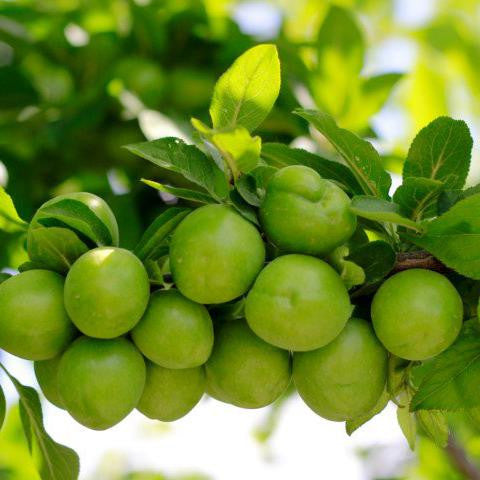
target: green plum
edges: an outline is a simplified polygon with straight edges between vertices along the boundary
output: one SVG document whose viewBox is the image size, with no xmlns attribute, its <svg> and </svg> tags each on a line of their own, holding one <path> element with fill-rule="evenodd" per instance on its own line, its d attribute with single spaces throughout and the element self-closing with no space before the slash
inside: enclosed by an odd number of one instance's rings
<svg viewBox="0 0 480 480">
<path fill-rule="evenodd" d="M 350 211 L 350 199 L 339 186 L 323 178 L 314 170 L 308 167 L 300 165 L 294 165 L 283 168 L 273 175 L 267 186 L 266 194 L 260 207 L 260 217 L 262 225 L 268 237 L 277 247 L 286 252 L 316 255 L 325 255 L 347 241 L 353 234 L 356 228 L 356 216 Z"/>
<path fill-rule="evenodd" d="M 433 271 L 421 269 L 411 269 L 396 274 L 386 280 L 375 294 L 371 307 L 371 315 L 376 334 L 387 350 L 399 357 L 409 360 L 424 360 L 440 353 L 450 346 L 459 334 L 462 325 L 463 315 L 463 307 L 462 300 L 455 288 L 445 276 Z"/>
<path fill-rule="evenodd" d="M 276 346 L 294 351 L 307 351 L 321 347 L 332 341 L 342 330 L 351 314 L 352 310 L 347 290 L 340 277 L 331 266 L 320 259 L 304 255 L 290 254 L 275 259 L 260 273 L 246 300 L 246 318 L 253 331 L 264 340 Z"/>
<path fill-rule="evenodd" d="M 59 392 L 58 383 L 58 371 L 62 355 L 61 354 L 51 359 L 34 362 L 34 370 L 39 385 L 43 393 L 49 402 L 61 409 L 65 408 Z"/>
<path fill-rule="evenodd" d="M 141 320 L 132 331 L 132 339 L 142 353 L 153 362 L 161 366 L 171 369 L 196 367 L 205 363 L 210 355 L 213 345 L 213 324 L 207 309 L 202 305 L 189 300 L 176 290 L 157 291 L 151 295 L 149 304 L 145 313 Z"/>
<path fill-rule="evenodd" d="M 387 371 L 387 353 L 376 337 L 370 324 L 364 320 L 351 318 L 341 333 L 329 344 L 319 349 L 307 352 L 295 352 L 293 359 L 293 380 L 300 395 L 307 405 L 315 412 L 322 417 L 334 421 L 344 421 L 358 417 L 368 412 L 374 407 L 383 391 L 385 386 Z"/>
<path fill-rule="evenodd" d="M 143 357 L 133 344 L 123 337 L 109 340 L 81 337 L 75 341 L 62 357 L 58 370 L 58 385 L 61 398 L 66 409 L 79 423 L 91 429 L 98 430 L 108 429 L 118 423 L 136 408 L 144 390 L 146 375 L 146 367 Z"/>
<path fill-rule="evenodd" d="M 148 362 L 145 388 L 137 408 L 142 413 L 149 418 L 167 422 L 174 421 L 184 416 L 191 411 L 200 400 L 204 393 L 205 389 L 205 373 L 203 367 L 199 367 L 179 369 L 170 369 Z"/>
<path fill-rule="evenodd" d="M 0 348 L 16 356 L 31 360 L 46 360 L 54 357 L 64 350 L 74 338 L 76 330 L 68 316 L 63 303 L 64 285 L 64 278 L 56 273 L 44 270 L 30 270 L 11 277 L 0 284 Z"/>
<path fill-rule="evenodd" d="M 174 280 L 180 292 L 188 298 L 199 303 L 208 304 L 222 303 L 235 299 L 246 292 L 262 267 L 265 259 L 265 247 L 260 235 L 255 227 L 229 207 L 222 205 L 208 205 L 197 209 L 184 219 L 173 234 L 170 249 L 170 264 Z"/>
<path fill-rule="evenodd" d="M 135 326 L 142 316 L 147 306 L 150 292 L 148 275 L 141 261 L 132 253 L 124 249 L 113 247 L 101 247 L 89 251 L 80 257 L 71 268 L 67 276 L 65 284 L 65 306 L 72 320 L 81 332 L 89 336 L 99 338 L 113 338 L 125 334 Z"/>
<path fill-rule="evenodd" d="M 221 401 L 245 408 L 261 408 L 274 402 L 286 389 L 290 381 L 291 373 L 289 353 L 265 342 L 254 334 L 243 320 L 225 321 L 217 327 L 215 333 L 215 341 L 212 353 L 206 364 L 207 392 L 213 397 Z"/>
</svg>

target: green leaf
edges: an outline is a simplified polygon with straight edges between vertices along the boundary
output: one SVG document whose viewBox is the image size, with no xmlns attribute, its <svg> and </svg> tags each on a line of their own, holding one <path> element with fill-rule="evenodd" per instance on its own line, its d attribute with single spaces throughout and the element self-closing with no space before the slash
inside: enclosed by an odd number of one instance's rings
<svg viewBox="0 0 480 480">
<path fill-rule="evenodd" d="M 462 200 L 470 196 L 480 193 L 480 183 L 465 190 L 448 190 L 441 192 L 438 201 L 437 210 L 438 208 L 438 215 L 441 215 L 447 211 L 457 203 Z"/>
<path fill-rule="evenodd" d="M 439 117 L 422 129 L 412 142 L 403 170 L 403 177 L 423 177 L 443 182 L 447 189 L 461 189 L 464 185 L 469 170 L 471 154 L 473 143 L 468 127 L 465 122 L 447 117 Z"/>
<path fill-rule="evenodd" d="M 280 66 L 276 46 L 269 44 L 264 44 L 251 48 L 239 57 L 227 71 L 223 74 L 215 85 L 210 111 L 214 129 L 228 128 L 242 126 L 251 132 L 261 124 L 272 108 L 277 98 L 280 88 Z"/>
<path fill-rule="evenodd" d="M 441 216 L 425 224 L 425 233 L 421 236 L 416 236 L 409 234 L 405 234 L 405 238 L 429 252 L 447 266 L 465 276 L 475 279 L 480 279 L 480 217 L 478 213 L 480 209 L 480 193 L 469 197 L 459 202 Z"/>
<path fill-rule="evenodd" d="M 150 180 L 144 179 L 140 179 L 143 183 L 161 192 L 164 192 L 186 200 L 207 204 L 212 203 L 216 203 L 215 199 L 209 195 L 205 193 L 199 191 L 183 188 L 179 188 L 166 185 Z"/>
<path fill-rule="evenodd" d="M 178 173 L 191 182 L 202 188 L 218 201 L 222 201 L 228 198 L 229 186 L 224 173 L 219 167 L 200 150 L 193 145 L 188 145 L 178 138 L 166 137 L 157 140 L 128 145 L 125 148 L 131 152 L 143 158 L 164 169 Z"/>
<path fill-rule="evenodd" d="M 258 226 L 259 222 L 255 211 L 250 205 L 246 203 L 236 190 L 232 190 L 230 194 L 230 199 L 233 206 L 244 218 Z"/>
<path fill-rule="evenodd" d="M 228 303 L 213 305 L 211 306 L 210 310 L 209 310 L 214 321 L 219 322 L 229 321 L 243 319 L 245 318 L 245 297 L 240 298 L 242 299 Z"/>
<path fill-rule="evenodd" d="M 365 194 L 383 198 L 388 198 L 388 194 L 391 183 L 391 176 L 384 170 L 379 154 L 370 143 L 350 132 L 337 126 L 335 122 L 331 116 L 322 112 L 311 110 L 296 109 L 295 113 L 308 121 L 318 130 L 324 135 L 341 156 L 350 168 Z"/>
<path fill-rule="evenodd" d="M 414 221 L 402 216 L 400 212 L 400 207 L 396 204 L 389 201 L 371 196 L 356 196 L 352 199 L 351 206 L 351 210 L 357 215 L 366 219 L 381 222 L 387 222 L 401 225 L 414 230 L 417 232 L 422 232 L 422 226 Z"/>
<path fill-rule="evenodd" d="M 346 431 L 349 436 L 355 431 L 370 420 L 375 416 L 383 411 L 387 405 L 390 399 L 388 392 L 385 389 L 382 394 L 373 408 L 368 412 L 362 415 L 351 420 L 346 421 L 345 428 L 346 426 Z"/>
<path fill-rule="evenodd" d="M 258 207 L 261 203 L 264 197 L 267 184 L 270 179 L 277 169 L 266 165 L 260 165 L 247 174 L 241 176 L 235 184 L 236 189 L 243 199 L 249 204 Z"/>
<path fill-rule="evenodd" d="M 49 436 L 44 427 L 41 405 L 38 394 L 33 388 L 23 385 L 2 366 L 15 387 L 19 396 L 20 404 L 20 414 L 25 434 L 31 454 L 36 460 L 38 471 L 42 480 L 77 480 L 79 475 L 79 459 L 77 454 L 69 448 L 57 443 Z"/>
<path fill-rule="evenodd" d="M 6 401 L 4 393 L 1 384 L 0 387 L 0 431 L 2 427 L 5 419 L 6 413 Z"/>
<path fill-rule="evenodd" d="M 352 261 L 348 260 L 349 254 L 349 246 L 343 245 L 338 247 L 328 255 L 327 260 L 335 269 L 339 274 L 343 281 L 347 289 L 351 289 L 353 287 L 364 283 L 366 277 L 363 268 Z"/>
<path fill-rule="evenodd" d="M 31 260 L 36 265 L 62 273 L 66 273 L 73 264 L 75 260 L 89 249 L 87 245 L 81 241 L 75 233 L 67 228 L 55 227 L 40 227 L 32 229 L 29 233 L 32 241 L 28 243 L 28 252 Z"/>
<path fill-rule="evenodd" d="M 184 218 L 192 211 L 190 209 L 173 207 L 161 213 L 146 230 L 135 248 L 134 252 L 142 261 L 151 260 L 156 260 L 164 254 L 165 250 L 167 238 Z"/>
<path fill-rule="evenodd" d="M 409 377 L 409 367 L 412 363 L 407 360 L 399 358 L 392 354 L 389 354 L 388 362 L 387 385 L 387 390 L 392 400 L 398 405 L 405 406 L 400 400 L 399 397 Z"/>
<path fill-rule="evenodd" d="M 431 218 L 437 215 L 437 200 L 444 187 L 443 183 L 437 180 L 419 177 L 409 177 L 404 179 L 403 184 L 397 188 L 393 197 L 393 201 L 400 206 L 402 215 L 412 219 L 413 221 L 417 222 L 425 218 Z"/>
<path fill-rule="evenodd" d="M 397 407 L 397 417 L 398 423 L 406 439 L 411 450 L 414 450 L 416 441 L 416 436 L 417 432 L 415 416 L 412 412 L 409 411 L 408 406 L 402 407 Z"/>
<path fill-rule="evenodd" d="M 440 411 L 430 410 L 420 410 L 415 413 L 416 420 L 421 429 L 438 447 L 443 448 L 447 445 L 449 431 L 447 421 L 444 413 Z"/>
<path fill-rule="evenodd" d="M 280 143 L 263 143 L 261 154 L 263 160 L 272 167 L 281 168 L 292 165 L 305 165 L 315 170 L 325 179 L 333 180 L 345 190 L 353 194 L 360 194 L 364 192 L 355 177 L 349 168 L 339 162 L 328 160 L 302 149 L 292 148 Z"/>
<path fill-rule="evenodd" d="M 432 360 L 417 391 L 412 400 L 411 407 L 412 411 L 425 410 L 448 410 L 469 409 L 480 405 L 480 396 L 476 393 L 478 389 L 478 378 L 480 370 L 480 337 L 477 332 L 467 331 L 465 329 L 453 345 Z"/>
<path fill-rule="evenodd" d="M 396 260 L 396 254 L 390 245 L 386 242 L 380 240 L 376 241 L 370 242 L 355 249 L 350 253 L 346 259 L 356 264 L 362 268 L 364 272 L 366 284 L 372 284 L 384 278 L 394 267 Z"/>
<path fill-rule="evenodd" d="M 63 199 L 41 208 L 37 220 L 40 224 L 48 227 L 51 219 L 57 220 L 64 226 L 70 227 L 84 235 L 100 246 L 113 245 L 113 240 L 109 229 L 103 222 L 88 206 L 78 200 L 70 199 Z"/>
<path fill-rule="evenodd" d="M 1 186 L 0 189 L 0 230 L 11 233 L 27 230 L 28 224 L 21 219 L 18 214 L 11 198 Z"/>
</svg>

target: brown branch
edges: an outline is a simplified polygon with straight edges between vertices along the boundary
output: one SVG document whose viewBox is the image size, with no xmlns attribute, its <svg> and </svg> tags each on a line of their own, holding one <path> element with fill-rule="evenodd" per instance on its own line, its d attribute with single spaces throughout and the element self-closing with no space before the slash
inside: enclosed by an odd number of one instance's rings
<svg viewBox="0 0 480 480">
<path fill-rule="evenodd" d="M 445 450 L 450 460 L 454 465 L 460 473 L 464 475 L 466 479 L 471 480 L 480 480 L 480 471 L 471 461 L 467 456 L 465 451 L 456 441 L 453 435 L 449 433 L 448 443 Z"/>
<path fill-rule="evenodd" d="M 415 268 L 422 268 L 444 273 L 448 270 L 446 266 L 428 252 L 422 251 L 416 251 L 412 252 L 403 252 L 397 253 L 396 263 L 391 273 L 396 273 L 405 270 Z"/>
</svg>

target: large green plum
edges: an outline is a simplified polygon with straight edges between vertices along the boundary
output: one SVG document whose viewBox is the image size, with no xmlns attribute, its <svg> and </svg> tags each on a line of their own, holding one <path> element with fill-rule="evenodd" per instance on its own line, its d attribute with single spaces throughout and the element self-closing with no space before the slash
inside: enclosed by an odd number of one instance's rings
<svg viewBox="0 0 480 480">
<path fill-rule="evenodd" d="M 344 421 L 355 418 L 368 412 L 374 407 L 383 391 L 385 386 L 387 370 L 387 353 L 376 337 L 370 324 L 364 320 L 351 318 L 343 330 L 331 343 L 319 349 L 307 352 L 295 352 L 293 362 L 293 377 L 295 385 L 301 397 L 311 409 L 324 418 L 335 421 Z"/>
<path fill-rule="evenodd" d="M 143 357 L 133 344 L 123 337 L 109 340 L 81 337 L 75 341 L 62 357 L 58 371 L 58 385 L 61 398 L 66 409 L 79 423 L 91 429 L 98 430 L 108 429 L 121 421 L 137 406 L 143 392 L 146 376 L 146 367 Z"/>
<path fill-rule="evenodd" d="M 209 304 L 222 303 L 232 300 L 246 292 L 259 272 L 265 260 L 265 247 L 260 235 L 256 228 L 229 207 L 222 205 L 208 205 L 197 209 L 186 217 L 173 234 L 170 249 L 170 263 L 175 283 L 182 294 L 198 303 Z"/>
<path fill-rule="evenodd" d="M 246 300 L 246 318 L 253 331 L 264 340 L 279 347 L 294 351 L 306 351 L 322 347 L 334 339 L 342 330 L 351 314 L 352 310 L 347 290 L 340 277 L 331 266 L 319 259 L 305 255 L 291 254 L 275 259 L 260 273 Z"/>
<path fill-rule="evenodd" d="M 76 330 L 68 316 L 63 303 L 64 285 L 64 278 L 56 273 L 44 270 L 30 270 L 11 277 L 0 284 L 0 348 L 16 356 L 31 360 L 46 360 L 54 357 L 64 350 L 73 339 Z"/>
<path fill-rule="evenodd" d="M 259 408 L 273 403 L 286 389 L 290 381 L 291 373 L 289 353 L 265 342 L 254 334 L 243 320 L 227 321 L 217 326 L 215 333 L 215 341 L 212 353 L 206 364 L 207 392 L 213 397 L 221 401 L 245 408 Z"/>
<path fill-rule="evenodd" d="M 459 334 L 462 325 L 463 313 L 463 306 L 461 297 L 448 279 L 439 273 L 422 269 L 411 269 L 396 274 L 385 281 L 374 296 L 371 307 L 372 320 L 376 334 L 385 347 L 396 356 L 410 360 L 423 360 L 438 354 L 450 346 Z"/>
<path fill-rule="evenodd" d="M 211 318 L 206 308 L 202 305 L 189 300 L 176 290 L 157 291 L 151 295 L 149 304 L 145 313 L 141 320 L 132 331 L 133 340 L 141 352 L 153 362 L 166 368 L 174 369 L 181 368 L 191 368 L 204 364 L 210 355 L 213 345 L 213 327 Z"/>
<path fill-rule="evenodd" d="M 37 380 L 42 391 L 48 401 L 59 408 L 63 409 L 65 408 L 59 392 L 58 383 L 58 371 L 62 355 L 61 354 L 51 359 L 34 362 L 34 369 Z"/>
<path fill-rule="evenodd" d="M 60 202 L 64 200 L 75 200 L 81 202 L 93 212 L 101 221 L 107 229 L 111 237 L 113 246 L 117 246 L 119 242 L 119 233 L 117 221 L 111 209 L 103 199 L 93 194 L 86 192 L 77 192 L 69 194 L 60 195 L 44 203 L 37 211 L 30 223 L 27 235 L 27 248 L 31 261 L 42 265 L 49 269 L 63 273 L 64 269 L 64 264 L 60 262 L 56 255 L 50 255 L 35 235 L 35 231 L 43 226 L 41 222 L 47 222 L 47 226 L 55 226 L 73 229 L 82 235 L 93 240 L 91 232 L 88 226 L 82 221 L 71 218 L 68 219 L 68 225 L 57 219 L 52 220 L 51 214 L 45 209 L 53 207 Z M 82 253 L 81 249 L 78 249 L 78 256 Z M 58 241 L 61 245 L 63 239 L 59 238 Z"/>
<path fill-rule="evenodd" d="M 89 251 L 83 255 L 74 263 L 67 276 L 65 284 L 65 306 L 72 320 L 81 332 L 89 336 L 99 338 L 113 338 L 124 334 L 133 328 L 141 318 L 147 306 L 150 293 L 148 275 L 141 261 L 132 253 L 124 249 L 113 247 L 101 247 Z"/>
<path fill-rule="evenodd" d="M 277 247 L 286 252 L 316 255 L 323 255 L 327 254 L 350 238 L 356 229 L 356 216 L 350 211 L 350 199 L 339 186 L 323 178 L 315 171 L 308 167 L 300 165 L 294 165 L 283 168 L 273 175 L 267 186 L 266 194 L 260 207 L 260 216 L 262 225 L 268 237 Z"/>
<path fill-rule="evenodd" d="M 184 416 L 193 409 L 195 405 L 199 402 L 205 390 L 205 373 L 203 367 L 199 367 L 179 369 L 170 369 L 148 362 L 145 388 L 137 408 L 141 413 L 150 418 L 166 422 L 174 421 Z"/>
</svg>

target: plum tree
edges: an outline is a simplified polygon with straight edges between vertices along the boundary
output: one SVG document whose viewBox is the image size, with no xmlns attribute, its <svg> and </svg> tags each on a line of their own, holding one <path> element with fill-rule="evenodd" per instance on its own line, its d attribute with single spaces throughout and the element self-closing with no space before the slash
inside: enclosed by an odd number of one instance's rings
<svg viewBox="0 0 480 480">
<path fill-rule="evenodd" d="M 247 322 L 255 333 L 264 340 L 279 347 L 295 351 L 305 351 L 315 349 L 325 345 L 334 339 L 342 330 L 351 314 L 352 308 L 347 290 L 340 277 L 329 264 L 319 259 L 305 255 L 289 254 L 275 259 L 260 273 L 247 298 L 245 310 Z"/>
<path fill-rule="evenodd" d="M 206 364 L 207 392 L 215 398 L 221 401 L 245 408 L 259 408 L 273 403 L 286 389 L 290 381 L 291 374 L 289 353 L 265 342 L 254 334 L 243 320 L 224 322 L 215 329 L 215 344 L 211 355 Z"/>
<path fill-rule="evenodd" d="M 65 307 L 72 320 L 80 331 L 86 335 L 98 338 L 114 338 L 126 333 L 134 327 L 140 319 L 147 307 L 150 290 L 147 272 L 139 259 L 131 252 L 127 250 L 113 247 L 101 247 L 89 251 L 80 257 L 74 264 L 68 273 L 65 283 Z"/>
<path fill-rule="evenodd" d="M 350 199 L 341 188 L 329 181 L 321 178 L 315 170 L 302 165 L 293 165 L 277 171 L 268 183 L 267 190 L 259 211 L 262 225 L 269 239 L 278 247 L 285 252 L 318 255 L 325 255 L 348 240 L 354 232 L 356 227 L 356 218 L 350 209 Z"/>
<path fill-rule="evenodd" d="M 69 348 L 62 357 L 58 370 L 58 385 L 61 398 L 66 409 L 78 422 L 87 427 L 96 430 L 103 430 L 111 427 L 119 422 L 137 407 L 145 386 L 146 366 L 142 356 L 133 344 L 124 338 L 108 339 L 109 340 L 80 337 Z"/>
<path fill-rule="evenodd" d="M 461 329 L 463 317 L 463 307 L 462 300 L 455 288 L 447 278 L 439 273 L 423 269 L 411 269 L 395 274 L 384 282 L 375 295 L 371 307 L 372 319 L 376 334 L 387 350 L 400 357 L 410 360 L 423 360 L 438 354 L 450 346 L 457 337 Z"/>
<path fill-rule="evenodd" d="M 151 295 L 149 304 L 145 313 L 141 320 L 132 331 L 132 339 L 141 352 L 153 362 L 163 367 L 172 369 L 181 368 L 191 368 L 204 364 L 210 355 L 213 345 L 213 327 L 211 318 L 206 308 L 202 305 L 189 300 L 176 290 L 172 289 L 165 291 L 156 291 Z"/>
<path fill-rule="evenodd" d="M 73 338 L 76 330 L 69 318 L 63 302 L 64 286 L 64 278 L 56 273 L 44 270 L 30 270 L 11 277 L 0 284 L 0 348 L 16 356 L 31 360 L 46 360 L 54 357 L 66 348 Z"/>
<path fill-rule="evenodd" d="M 295 352 L 293 359 L 293 379 L 300 396 L 311 409 L 324 418 L 335 421 L 343 421 L 355 418 L 368 412 L 374 407 L 385 387 L 387 368 L 387 352 L 376 337 L 370 324 L 363 319 L 351 318 L 342 332 L 329 344 L 319 349 L 307 352 Z"/>
<path fill-rule="evenodd" d="M 221 205 L 207 205 L 196 210 L 187 216 L 175 231 L 172 238 L 170 250 L 170 262 L 173 275 L 177 287 L 183 295 L 198 303 L 211 304 L 227 302 L 245 293 L 255 279 L 265 260 L 265 248 L 260 235 L 256 228 L 229 207 Z"/>
<path fill-rule="evenodd" d="M 150 418 L 162 421 L 169 422 L 176 420 L 184 416 L 193 409 L 195 405 L 199 402 L 205 391 L 205 373 L 203 367 L 199 367 L 179 369 L 170 369 L 162 367 L 151 362 L 148 362 L 145 388 L 137 408 L 141 413 Z"/>
</svg>

